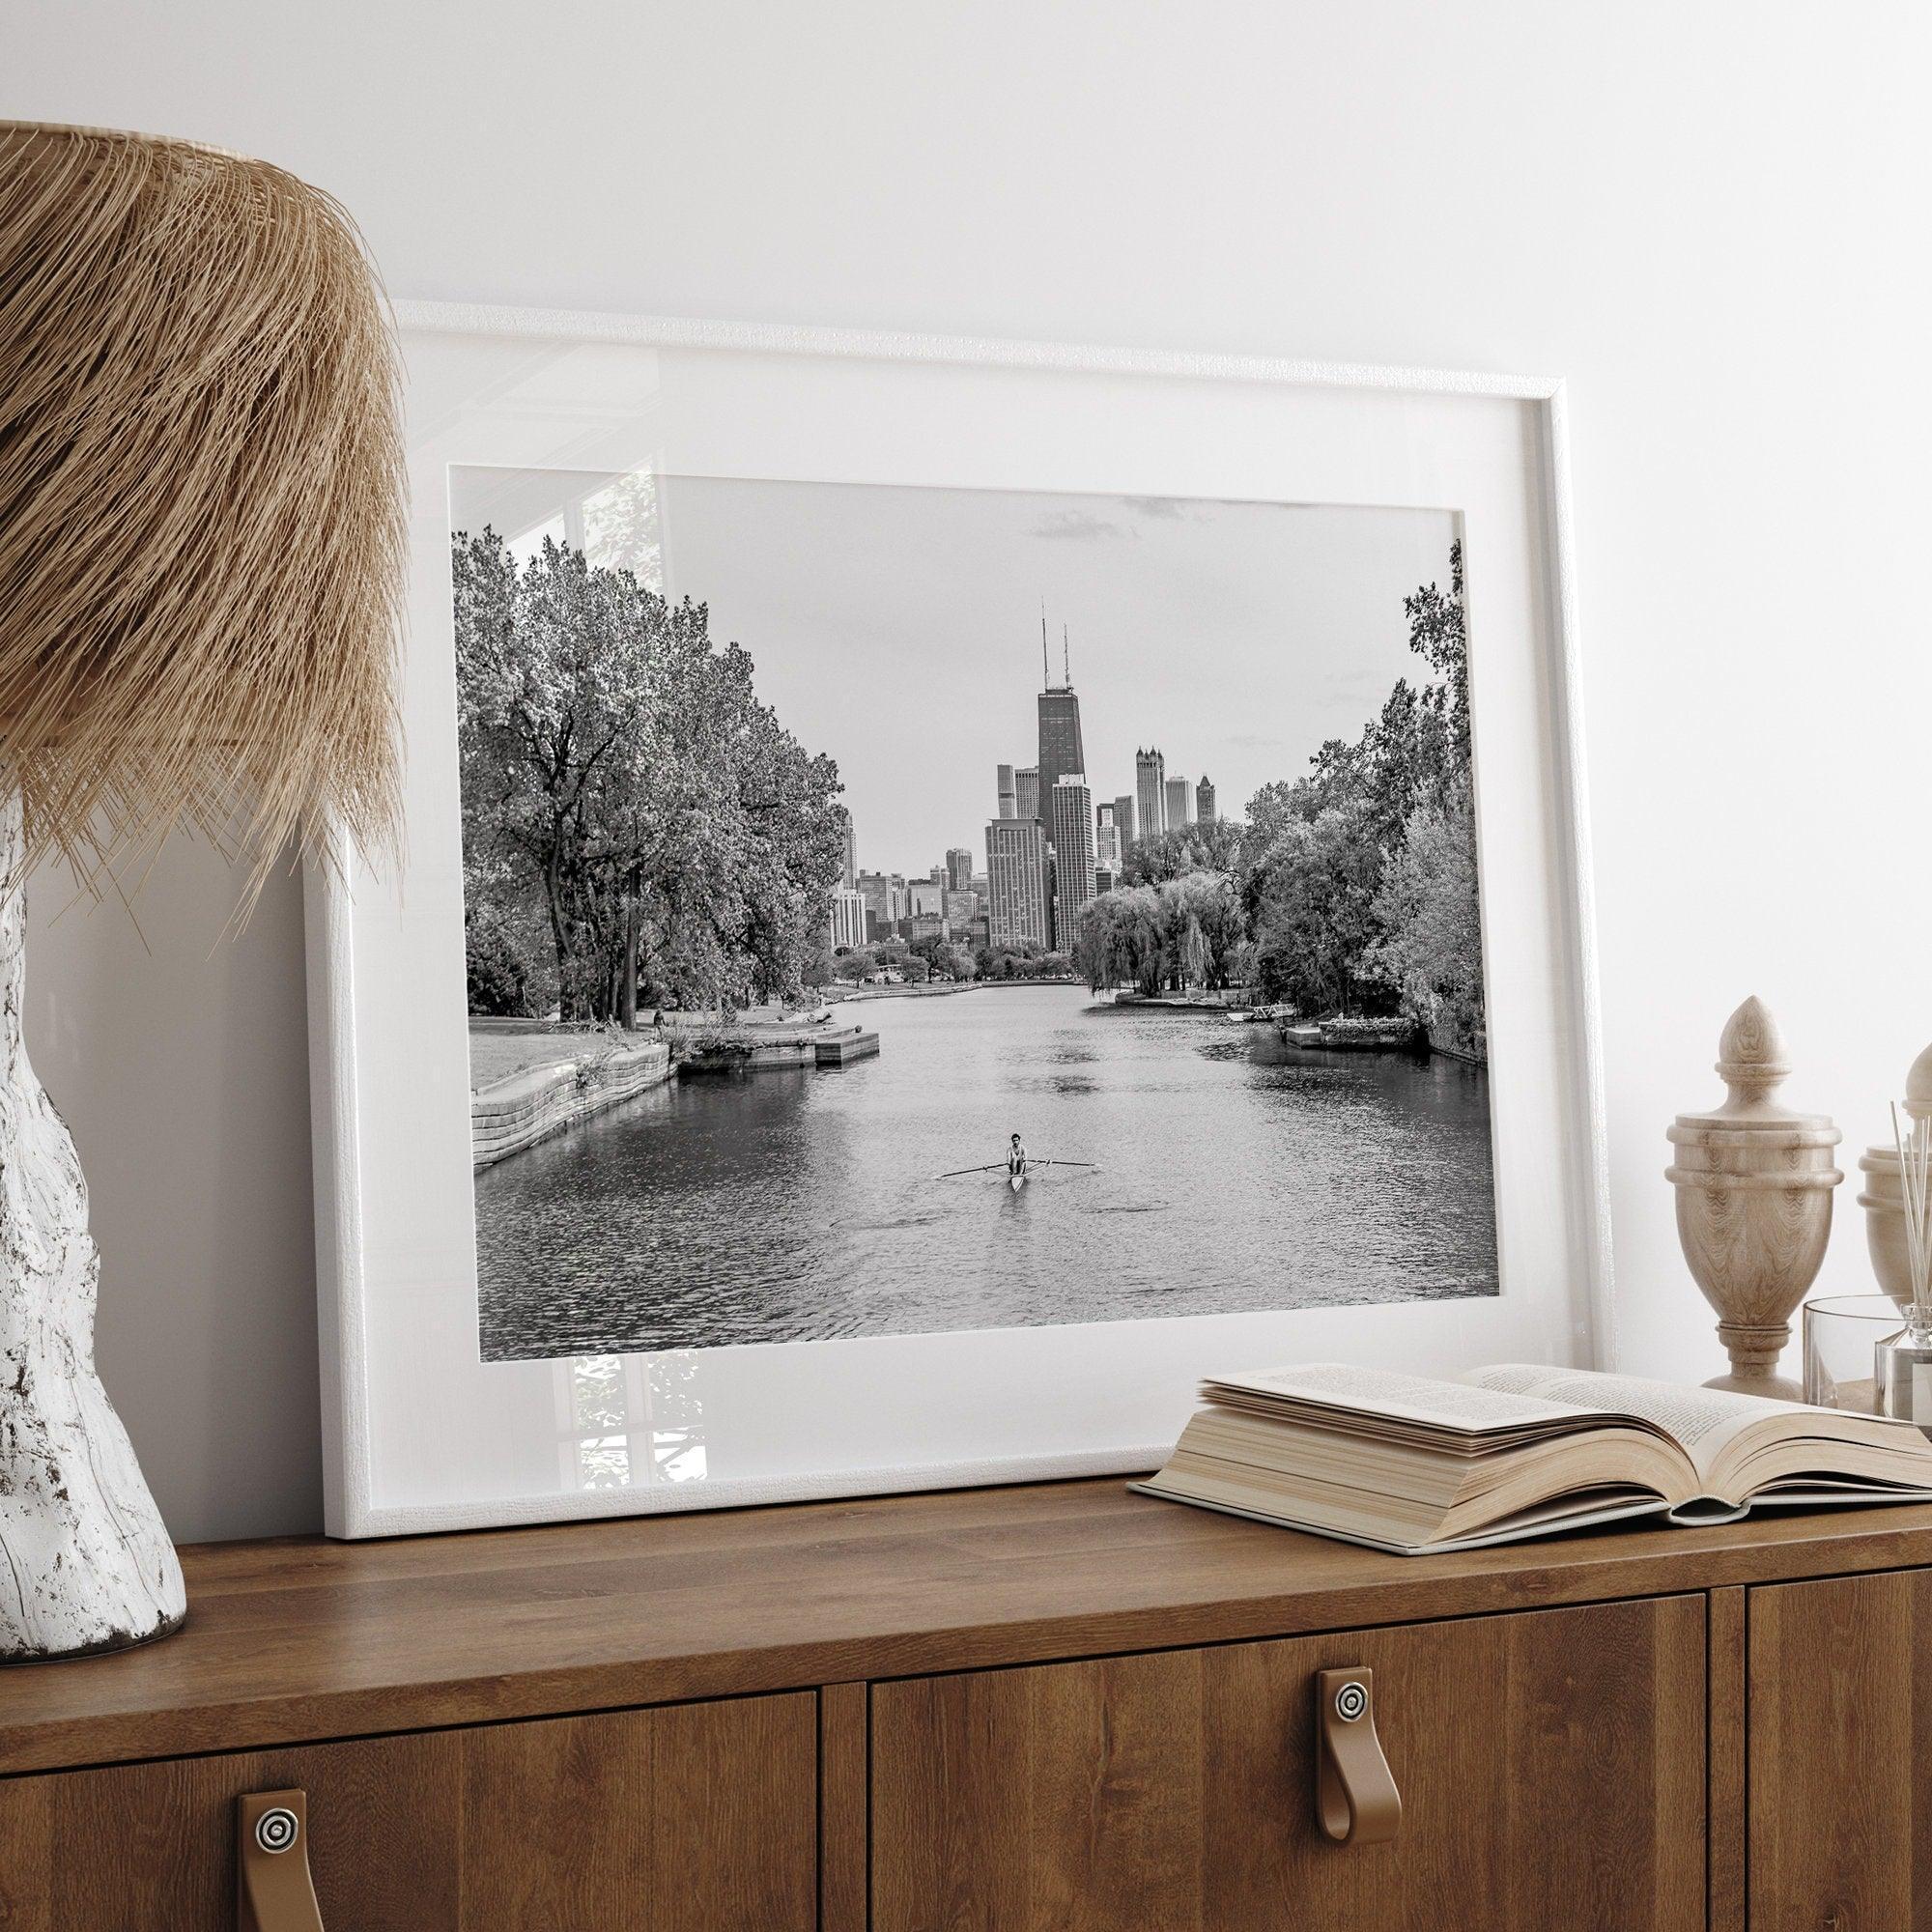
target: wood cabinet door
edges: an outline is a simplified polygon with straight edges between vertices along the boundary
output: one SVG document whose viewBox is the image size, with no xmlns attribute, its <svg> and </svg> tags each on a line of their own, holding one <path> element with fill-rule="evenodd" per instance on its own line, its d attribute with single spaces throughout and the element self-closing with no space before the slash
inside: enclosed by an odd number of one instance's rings
<svg viewBox="0 0 1932 1932">
<path fill-rule="evenodd" d="M 1705 1672 L 1703 1598 L 1674 1598 L 880 1684 L 871 1702 L 873 1932 L 1568 1932 L 1568 1928 L 1690 1932 L 1705 1923 Z M 1333 1844 L 1316 1826 L 1313 1679 L 1321 1669 L 1371 1666 L 1377 1727 L 1405 1806 L 1396 1838 L 1381 1845 Z"/>
<path fill-rule="evenodd" d="M 1932 1932 L 1932 1805 L 1926 1795 L 1926 1768 L 1932 1765 L 1932 1662 L 1919 1654 L 1932 1628 L 1932 1572 L 1921 1570 L 1755 1587 L 1748 1596 L 1747 1697 L 1749 1925 L 1761 1932 Z"/>
<path fill-rule="evenodd" d="M 9 1932 L 225 1932 L 235 1924 L 235 1800 L 239 1794 L 295 1787 L 307 1792 L 309 1860 L 326 1932 L 810 1932 L 816 1923 L 816 1698 L 808 1692 L 0 1780 L 0 1924 Z"/>
</svg>

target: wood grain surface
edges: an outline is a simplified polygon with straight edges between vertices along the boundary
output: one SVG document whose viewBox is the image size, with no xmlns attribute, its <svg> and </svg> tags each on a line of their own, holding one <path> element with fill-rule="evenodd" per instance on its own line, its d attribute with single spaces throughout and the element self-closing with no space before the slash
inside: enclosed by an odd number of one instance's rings
<svg viewBox="0 0 1932 1932">
<path fill-rule="evenodd" d="M 1932 1574 L 1856 1577 L 1757 1589 L 1750 1593 L 1748 1628 L 1749 1765 L 1749 1924 L 1754 1932 L 1920 1932 L 1932 1924 L 1932 1807 L 1926 1804 L 1924 1771 L 1932 1761 L 1932 1660 L 1924 1645 L 1932 1615 Z"/>
<path fill-rule="evenodd" d="M 1712 1590 L 1707 1597 L 1707 1758 L 1708 1932 L 1745 1932 L 1747 1904 L 1747 1609 L 1749 1592 L 1740 1586 Z"/>
<path fill-rule="evenodd" d="M 908 1681 L 876 1687 L 873 1695 L 873 1928 L 877 1932 L 1270 1932 L 1292 1924 L 1335 1932 L 1433 1932 L 1478 1923 L 1496 1932 L 1561 1932 L 1611 1926 L 1687 1932 L 1705 1924 L 1704 1599 L 1691 1597 Z M 1334 1845 L 1315 1826 L 1312 1679 L 1319 1670 L 1358 1664 L 1374 1670 L 1375 1721 L 1405 1806 L 1394 1841 L 1371 1846 Z"/>
<path fill-rule="evenodd" d="M 825 1686 L 820 1693 L 819 1772 L 819 1826 L 820 1932 L 867 1932 L 869 1839 L 869 1686 L 850 1682 Z"/>
<path fill-rule="evenodd" d="M 0 1923 L 11 1932 L 215 1932 L 234 1923 L 236 1796 L 291 1786 L 308 1792 L 310 1863 L 325 1926 L 355 1932 L 811 1932 L 816 1925 L 815 1699 L 806 1693 L 454 1731 L 0 1780 Z"/>
<path fill-rule="evenodd" d="M 191 1620 L 180 1635 L 126 1655 L 0 1671 L 0 1774 L 1012 1663 L 1347 1628 L 1932 1563 L 1932 1510 L 1918 1507 L 1777 1517 L 1714 1529 L 1631 1529 L 1426 1559 L 1395 1557 L 1133 1495 L 1105 1480 L 344 1545 L 318 1539 L 206 1547 L 186 1552 Z"/>
</svg>

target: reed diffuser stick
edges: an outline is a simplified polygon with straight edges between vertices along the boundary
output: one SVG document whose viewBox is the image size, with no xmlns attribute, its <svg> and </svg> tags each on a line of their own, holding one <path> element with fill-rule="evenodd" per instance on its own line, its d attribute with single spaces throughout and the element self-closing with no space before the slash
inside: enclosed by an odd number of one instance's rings
<svg viewBox="0 0 1932 1932">
<path fill-rule="evenodd" d="M 1932 1332 L 1932 1119 L 1910 1117 L 1893 1102 L 1891 1109 L 1895 1144 L 1898 1152 L 1912 1303 L 1912 1324 L 1916 1339 Z"/>
</svg>

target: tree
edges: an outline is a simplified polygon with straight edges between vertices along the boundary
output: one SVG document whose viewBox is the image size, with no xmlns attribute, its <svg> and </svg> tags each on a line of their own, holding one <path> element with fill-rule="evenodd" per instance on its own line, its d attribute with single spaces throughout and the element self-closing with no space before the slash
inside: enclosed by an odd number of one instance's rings
<svg viewBox="0 0 1932 1932">
<path fill-rule="evenodd" d="M 937 934 L 930 934 L 914 940 L 911 944 L 911 953 L 923 961 L 929 971 L 951 973 L 952 949 L 949 940 Z"/>
<path fill-rule="evenodd" d="M 1236 855 L 1236 878 L 1253 936 L 1252 970 L 1264 994 L 1324 1009 L 1395 992 L 1405 1008 L 1446 1039 L 1452 1033 L 1480 1051 L 1483 997 L 1476 902 L 1466 644 L 1461 542 L 1451 547 L 1449 589 L 1431 582 L 1403 600 L 1410 648 L 1433 673 L 1424 683 L 1398 680 L 1378 715 L 1355 741 L 1330 740 L 1314 755 L 1304 776 L 1264 785 L 1248 804 L 1249 828 Z"/>
<path fill-rule="evenodd" d="M 843 856 L 837 765 L 808 753 L 754 696 L 752 659 L 735 644 L 713 646 L 705 606 L 666 601 L 626 569 L 593 568 L 582 553 L 550 541 L 523 568 L 489 529 L 452 542 L 466 861 L 497 867 L 509 894 L 541 910 L 550 933 L 562 1017 L 635 1020 L 639 982 L 684 1005 L 725 1004 L 741 986 L 759 996 L 794 996 L 825 925 Z M 612 509 L 640 518 L 654 506 L 627 502 Z"/>
<path fill-rule="evenodd" d="M 1073 953 L 1073 967 L 1095 992 L 1127 983 L 1146 996 L 1159 991 L 1164 981 L 1167 953 L 1160 895 L 1152 887 L 1135 886 L 1098 896 L 1081 909 Z"/>
<path fill-rule="evenodd" d="M 469 1010 L 474 1014 L 530 1017 L 529 966 L 507 921 L 497 908 L 486 903 L 466 908 L 465 925 Z"/>
<path fill-rule="evenodd" d="M 803 973 L 803 983 L 808 988 L 817 992 L 832 983 L 838 979 L 837 962 L 829 942 L 821 940 L 811 951 L 806 962 Z"/>
<path fill-rule="evenodd" d="M 1196 870 L 1158 888 L 1158 925 L 1161 937 L 1164 972 L 1174 982 L 1218 989 L 1228 984 L 1228 958 L 1245 936 L 1246 921 L 1233 881 L 1224 873 Z"/>
<path fill-rule="evenodd" d="M 1486 1017 L 1473 817 L 1466 789 L 1445 807 L 1434 804 L 1419 808 L 1408 823 L 1401 852 L 1385 869 L 1374 907 L 1384 933 L 1372 950 L 1374 967 L 1399 989 L 1404 1009 L 1426 1028 L 1435 1042 L 1486 1055 Z"/>
<path fill-rule="evenodd" d="M 1381 870 L 1380 854 L 1370 839 L 1368 809 L 1359 802 L 1323 810 L 1314 821 L 1296 820 L 1285 830 L 1271 851 L 1261 888 L 1256 920 L 1256 974 L 1264 999 L 1286 998 L 1311 1010 L 1349 1010 L 1362 985 L 1378 977 L 1369 952 L 1379 933 L 1374 906 Z"/>
<path fill-rule="evenodd" d="M 1208 824 L 1194 824 L 1152 835 L 1133 841 L 1123 859 L 1121 882 L 1124 885 L 1160 884 L 1195 871 L 1226 872 L 1233 868 L 1246 827 L 1234 820 L 1218 820 Z"/>
</svg>

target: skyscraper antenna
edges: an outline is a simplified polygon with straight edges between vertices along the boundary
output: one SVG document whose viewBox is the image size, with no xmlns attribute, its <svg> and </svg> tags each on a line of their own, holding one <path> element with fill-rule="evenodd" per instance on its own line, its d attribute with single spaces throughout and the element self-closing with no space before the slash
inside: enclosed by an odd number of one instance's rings
<svg viewBox="0 0 1932 1932">
<path fill-rule="evenodd" d="M 1068 640 L 1066 623 L 1063 623 L 1064 680 L 1065 687 L 1070 691 L 1070 646 Z"/>
<path fill-rule="evenodd" d="M 1042 645 L 1043 688 L 1050 688 L 1050 665 L 1046 609 L 1043 595 L 1041 601 Z"/>
</svg>

